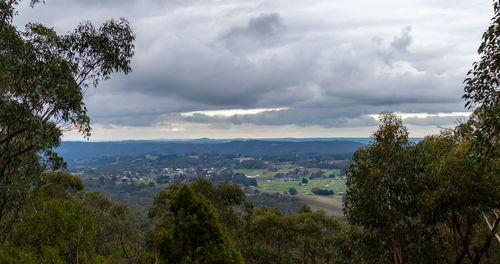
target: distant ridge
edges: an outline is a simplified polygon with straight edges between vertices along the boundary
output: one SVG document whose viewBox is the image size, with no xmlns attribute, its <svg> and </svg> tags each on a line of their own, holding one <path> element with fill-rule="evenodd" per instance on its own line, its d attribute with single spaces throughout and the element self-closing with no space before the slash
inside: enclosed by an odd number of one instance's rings
<svg viewBox="0 0 500 264">
<path fill-rule="evenodd" d="M 106 142 L 145 142 L 143 143 L 151 142 L 174 143 L 182 143 L 205 144 L 226 143 L 234 141 L 249 141 L 253 140 L 262 141 L 294 142 L 326 141 L 349 141 L 361 143 L 366 144 L 370 143 L 371 138 L 363 137 L 335 137 L 333 138 L 239 138 L 217 139 L 206 138 L 192 139 L 164 139 L 142 140 L 132 140 L 110 141 L 90 141 L 99 143 Z M 410 138 L 410 140 L 417 143 L 424 138 Z M 87 141 L 64 141 L 67 142 L 89 142 Z"/>
<path fill-rule="evenodd" d="M 233 140 L 228 142 L 223 140 L 199 139 L 201 140 L 175 141 L 128 141 L 106 142 L 84 142 L 68 141 L 64 142 L 56 150 L 61 156 L 67 159 L 80 159 L 103 156 L 133 156 L 149 154 L 161 154 L 166 155 L 173 154 L 182 155 L 190 153 L 205 154 L 236 154 L 256 156 L 275 155 L 284 155 L 291 154 L 301 156 L 308 156 L 322 154 L 345 153 L 352 153 L 360 147 L 364 145 L 364 143 L 351 140 L 293 139 L 279 139 L 279 141 L 274 141 L 269 139 L 263 140 Z"/>
</svg>

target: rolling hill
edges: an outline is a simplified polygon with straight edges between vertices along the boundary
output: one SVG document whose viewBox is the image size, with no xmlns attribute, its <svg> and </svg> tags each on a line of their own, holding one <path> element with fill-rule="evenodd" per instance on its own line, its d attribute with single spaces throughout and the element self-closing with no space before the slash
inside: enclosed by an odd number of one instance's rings
<svg viewBox="0 0 500 264">
<path fill-rule="evenodd" d="M 149 154 L 156 154 L 171 155 L 173 154 L 182 155 L 190 153 L 205 154 L 237 154 L 255 156 L 287 155 L 308 156 L 331 153 L 352 153 L 365 144 L 359 142 L 339 140 L 329 141 L 309 141 L 299 142 L 283 141 L 249 140 L 245 141 L 237 140 L 229 142 L 215 143 L 179 142 L 151 141 L 131 141 L 109 142 L 81 142 L 71 141 L 63 142 L 56 150 L 61 156 L 67 159 L 80 159 L 103 156 L 133 156 Z"/>
</svg>

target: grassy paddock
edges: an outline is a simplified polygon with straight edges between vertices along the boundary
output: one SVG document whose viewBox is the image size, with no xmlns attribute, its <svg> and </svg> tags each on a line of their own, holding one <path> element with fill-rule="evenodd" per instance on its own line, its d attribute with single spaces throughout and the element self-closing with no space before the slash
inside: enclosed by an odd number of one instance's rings
<svg viewBox="0 0 500 264">
<path fill-rule="evenodd" d="M 264 171 L 261 169 L 234 169 L 233 172 L 236 173 L 242 173 L 246 175 L 253 175 L 257 173 L 261 174 Z"/>
<path fill-rule="evenodd" d="M 276 192 L 287 192 L 291 188 L 295 188 L 299 194 L 306 195 L 311 193 L 311 189 L 315 187 L 323 189 L 332 190 L 336 193 L 345 192 L 346 188 L 345 181 L 342 181 L 330 178 L 324 179 L 317 179 L 309 180 L 308 186 L 300 186 L 298 185 L 300 181 L 281 181 L 281 179 L 275 179 L 271 182 L 264 180 L 259 180 L 258 182 L 259 190 L 263 192 L 275 193 Z M 327 197 L 332 198 L 339 199 L 337 195 Z"/>
<path fill-rule="evenodd" d="M 343 214 L 342 210 L 343 206 L 341 201 L 333 199 L 330 199 L 326 197 L 317 195 L 298 195 L 297 197 L 305 204 L 312 208 L 314 210 L 321 210 L 325 211 L 326 215 L 334 217 L 341 222 L 345 222 L 346 220 Z"/>
</svg>

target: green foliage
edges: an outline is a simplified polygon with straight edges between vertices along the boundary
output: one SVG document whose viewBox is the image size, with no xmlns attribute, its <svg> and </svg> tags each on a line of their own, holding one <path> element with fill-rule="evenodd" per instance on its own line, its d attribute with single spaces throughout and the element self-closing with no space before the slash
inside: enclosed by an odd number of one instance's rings
<svg viewBox="0 0 500 264">
<path fill-rule="evenodd" d="M 215 213 L 210 205 L 209 201 L 200 194 L 195 192 L 188 185 L 182 185 L 178 190 L 173 193 L 167 207 L 167 211 L 163 216 L 162 220 L 159 225 L 155 228 L 154 239 L 155 244 L 161 259 L 166 263 L 243 263 L 242 259 L 239 253 L 231 244 L 228 237 L 222 230 L 219 224 Z"/>
<path fill-rule="evenodd" d="M 19 258 L 20 263 L 29 263 L 30 259 L 44 260 L 40 263 L 106 263 L 136 263 L 143 256 L 141 237 L 130 221 L 128 211 L 125 207 L 116 205 L 98 193 L 87 193 L 81 190 L 75 192 L 75 185 L 69 183 L 81 184 L 78 178 L 67 173 L 55 172 L 48 172 L 45 184 L 36 191 L 28 203 L 24 205 L 18 213 L 17 221 L 8 235 L 8 239 L 0 253 L 0 263 L 11 263 L 6 260 Z"/>
<path fill-rule="evenodd" d="M 354 254 L 365 262 L 383 263 L 390 259 L 396 263 L 479 263 L 496 260 L 500 257 L 493 251 L 500 246 L 494 243 L 493 239 L 497 232 L 500 221 L 497 211 L 500 206 L 500 182 L 498 178 L 498 163 L 493 159 L 478 160 L 473 153 L 475 149 L 471 146 L 475 141 L 471 139 L 472 129 L 465 124 L 454 130 L 443 131 L 440 135 L 429 136 L 415 146 L 408 141 L 406 130 L 398 117 L 392 114 L 383 114 L 381 118 L 382 124 L 373 137 L 373 143 L 355 153 L 351 165 L 347 168 L 348 176 L 348 190 L 344 211 L 350 223 L 361 227 L 362 232 L 348 234 L 345 241 L 354 241 L 362 251 L 350 249 L 350 254 Z"/>
<path fill-rule="evenodd" d="M 197 178 L 190 186 L 192 190 L 202 195 L 211 202 L 211 204 L 220 218 L 227 218 L 228 215 L 237 213 L 234 210 L 234 206 L 239 206 L 243 204 L 245 200 L 245 195 L 238 184 L 227 182 L 222 182 L 215 184 L 205 179 Z M 163 190 L 155 197 L 152 208 L 150 209 L 149 216 L 153 218 L 156 217 L 161 217 L 167 213 L 168 211 L 170 201 L 175 194 L 184 184 L 178 183 L 173 183 Z"/>
<path fill-rule="evenodd" d="M 52 172 L 54 171 L 45 173 L 45 179 L 48 184 L 57 185 L 58 185 L 66 189 L 70 189 L 74 191 L 80 191 L 84 189 L 83 183 L 82 183 L 81 179 L 72 175 L 68 173 L 60 172 Z"/>
<path fill-rule="evenodd" d="M 493 249 L 497 244 L 492 247 L 493 237 L 497 231 L 486 227 L 484 221 L 499 207 L 500 191 L 497 172 L 493 171 L 488 159 L 479 162 L 471 153 L 471 141 L 461 138 L 455 133 L 446 132 L 438 136 L 428 137 L 417 146 L 426 166 L 423 171 L 423 175 L 427 180 L 428 185 L 422 195 L 422 216 L 427 223 L 440 227 L 441 239 L 447 242 L 442 244 L 441 251 L 447 251 L 457 264 L 466 260 L 476 264 L 483 258 L 491 260 L 499 257 Z"/>
<path fill-rule="evenodd" d="M 327 216 L 322 211 L 314 212 L 309 208 L 304 206 L 299 209 L 297 214 L 291 215 L 286 215 L 277 209 L 260 208 L 256 209 L 247 221 L 244 234 L 246 244 L 242 245 L 240 249 L 247 263 L 343 263 L 337 254 L 336 245 L 336 238 L 341 229 L 339 224 L 332 218 Z"/>
<path fill-rule="evenodd" d="M 91 85 L 96 86 L 100 80 L 108 79 L 113 72 L 129 73 L 130 69 L 130 60 L 134 52 L 133 40 L 134 36 L 127 21 L 123 19 L 118 21 L 110 20 L 97 28 L 88 22 L 83 23 L 68 35 L 59 35 L 52 29 L 40 24 L 28 23 L 22 32 L 12 24 L 15 8 L 19 1 L 1 1 L 0 6 L 0 72 L 0 136 L 0 209 L 0 228 L 9 228 L 5 218 L 20 208 L 28 197 L 31 189 L 39 183 L 42 171 L 48 168 L 56 169 L 64 167 L 63 161 L 51 149 L 59 145 L 63 129 L 77 129 L 86 136 L 90 134 L 89 119 L 83 99 L 83 89 Z M 34 4 L 39 1 L 30 1 Z"/>
<path fill-rule="evenodd" d="M 245 195 L 239 185 L 228 182 L 222 182 L 215 184 L 205 179 L 197 178 L 190 186 L 194 192 L 202 195 L 209 201 L 211 206 L 216 214 L 218 223 L 221 225 L 223 232 L 227 233 L 235 245 L 239 245 L 240 241 L 240 230 L 244 220 L 244 213 L 240 209 L 246 210 L 247 203 L 245 201 Z M 152 209 L 150 209 L 149 216 L 155 218 L 165 218 L 169 213 L 169 205 L 173 196 L 184 185 L 177 183 L 168 186 L 165 190 L 161 191 L 155 198 Z"/>
<path fill-rule="evenodd" d="M 226 232 L 232 235 L 237 228 L 241 225 L 241 216 L 240 212 L 236 210 L 235 206 L 243 206 L 245 199 L 245 195 L 240 186 L 236 184 L 228 182 L 221 182 L 215 185 L 206 179 L 198 179 L 191 184 L 193 190 L 201 194 L 210 201 L 218 217 L 219 221 Z"/>
<path fill-rule="evenodd" d="M 56 264 L 64 264 L 63 260 L 57 255 L 57 250 L 49 247 L 45 247 L 41 248 L 39 255 L 35 255 L 33 252 L 26 249 L 22 247 L 13 246 L 8 243 L 4 243 L 0 249 L 0 263 L 23 264 L 35 264 L 39 263 Z"/>
<path fill-rule="evenodd" d="M 311 189 L 311 192 L 314 194 L 320 195 L 324 195 L 329 196 L 327 195 L 332 195 L 335 193 L 331 190 L 328 190 L 322 189 L 315 187 Z"/>
<path fill-rule="evenodd" d="M 473 139 L 475 142 L 473 146 L 482 158 L 496 156 L 498 159 L 499 151 L 498 147 L 500 131 L 500 89 L 499 91 L 500 80 L 500 1 L 495 0 L 493 5 L 494 9 L 494 15 L 489 26 L 482 36 L 483 41 L 480 45 L 478 52 L 481 57 L 480 61 L 473 63 L 473 69 L 468 72 L 468 76 L 465 80 L 465 93 L 463 97 L 466 101 L 466 108 L 475 110 L 469 122 L 473 125 L 474 130 Z"/>
<path fill-rule="evenodd" d="M 277 193 L 262 193 L 246 197 L 247 202 L 251 203 L 255 208 L 262 207 L 275 208 L 281 211 L 286 214 L 295 214 L 300 206 L 301 206 L 305 203 L 295 196 L 281 195 Z"/>
<path fill-rule="evenodd" d="M 423 182 L 416 172 L 414 147 L 409 140 L 407 130 L 398 116 L 390 113 L 385 113 L 380 115 L 381 124 L 379 128 L 373 135 L 373 143 L 359 150 L 354 154 L 352 162 L 347 168 L 348 178 L 347 184 L 348 188 L 344 212 L 351 224 L 362 226 L 379 238 L 381 242 L 389 248 L 380 252 L 381 254 L 391 252 L 394 263 L 424 263 L 423 257 L 427 262 L 430 258 L 421 254 L 422 251 L 431 251 L 435 245 L 427 238 L 432 235 L 433 229 L 425 224 L 419 216 L 419 195 L 423 189 Z"/>
</svg>

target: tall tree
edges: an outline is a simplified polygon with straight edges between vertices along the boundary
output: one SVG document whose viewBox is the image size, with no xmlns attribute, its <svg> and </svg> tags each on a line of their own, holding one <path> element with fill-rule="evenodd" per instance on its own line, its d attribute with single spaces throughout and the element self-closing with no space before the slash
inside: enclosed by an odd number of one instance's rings
<svg viewBox="0 0 500 264">
<path fill-rule="evenodd" d="M 182 185 L 173 195 L 168 204 L 168 209 L 163 215 L 160 223 L 156 226 L 154 234 L 154 241 L 161 259 L 167 263 L 243 263 L 240 253 L 233 247 L 226 233 L 223 232 L 218 222 L 215 213 L 207 199 L 202 195 L 193 191 L 188 185 Z"/>
<path fill-rule="evenodd" d="M 499 182 L 495 180 L 496 175 L 486 166 L 484 161 L 478 162 L 475 156 L 470 155 L 471 145 L 470 127 L 461 125 L 453 130 L 443 131 L 441 134 L 427 137 L 417 144 L 418 165 L 421 169 L 420 176 L 424 179 L 425 185 L 421 197 L 421 217 L 430 225 L 435 226 L 438 231 L 436 238 L 442 241 L 441 251 L 448 256 L 450 263 L 480 263 L 485 260 L 495 262 L 500 256 L 494 252 L 500 248 L 500 244 L 494 241 L 498 226 L 498 222 L 494 222 L 490 229 L 484 222 L 484 217 L 499 206 L 500 194 Z"/>
<path fill-rule="evenodd" d="M 473 68 L 468 72 L 468 76 L 465 80 L 465 93 L 463 97 L 466 101 L 466 107 L 470 110 L 474 110 L 470 122 L 473 126 L 474 130 L 474 146 L 482 158 L 487 157 L 496 157 L 498 160 L 499 150 L 498 148 L 500 140 L 500 67 L 500 0 L 495 0 L 493 5 L 494 15 L 489 26 L 482 36 L 482 42 L 478 50 L 479 55 L 481 56 L 480 61 L 473 63 Z"/>
<path fill-rule="evenodd" d="M 401 118 L 391 113 L 384 113 L 380 115 L 381 124 L 378 130 L 372 135 L 372 144 L 357 151 L 353 156 L 352 162 L 347 168 L 348 178 L 347 185 L 348 189 L 344 212 L 351 224 L 362 226 L 369 232 L 373 233 L 380 238 L 380 242 L 389 246 L 395 264 L 405 263 L 410 260 L 416 263 L 423 263 L 417 258 L 422 255 L 417 252 L 427 245 L 423 240 L 428 236 L 428 230 L 418 218 L 418 198 L 422 184 L 416 176 L 414 163 L 412 162 L 414 149 L 413 144 L 409 141 L 407 129 L 403 126 Z M 387 256 L 379 256 L 384 259 Z"/>
<path fill-rule="evenodd" d="M 12 25 L 19 0 L 0 0 L 0 163 L 0 239 L 2 226 L 6 217 L 15 213 L 22 205 L 32 188 L 40 181 L 41 172 L 48 168 L 58 169 L 64 166 L 63 161 L 51 150 L 59 145 L 63 131 L 71 129 L 77 129 L 86 136 L 90 135 L 90 120 L 83 100 L 85 88 L 98 85 L 99 81 L 108 79 L 115 72 L 130 72 L 130 60 L 134 53 L 134 37 L 128 22 L 124 19 L 107 21 L 97 28 L 89 22 L 82 23 L 72 33 L 65 35 L 58 35 L 53 29 L 38 23 L 28 23 L 23 31 Z M 37 4 L 38 0 L 31 0 L 31 5 Z"/>
<path fill-rule="evenodd" d="M 480 61 L 473 63 L 473 68 L 468 72 L 468 76 L 465 80 L 465 93 L 463 97 L 466 101 L 466 107 L 470 110 L 474 110 L 468 123 L 472 129 L 471 143 L 469 145 L 469 154 L 474 156 L 482 169 L 482 173 L 492 175 L 489 177 L 489 183 L 500 189 L 500 152 L 499 148 L 500 140 L 500 30 L 500 0 L 494 0 L 493 7 L 494 13 L 489 26 L 482 36 L 482 42 L 478 48 L 478 52 L 480 56 Z M 484 219 L 492 234 L 496 236 L 497 241 L 500 243 L 500 237 L 497 230 L 500 229 L 500 205 L 492 210 L 483 214 Z"/>
</svg>

